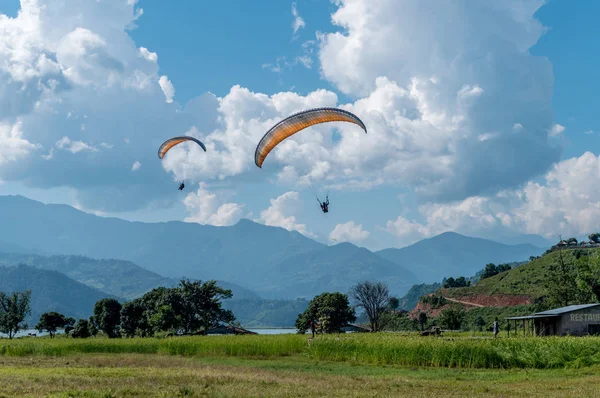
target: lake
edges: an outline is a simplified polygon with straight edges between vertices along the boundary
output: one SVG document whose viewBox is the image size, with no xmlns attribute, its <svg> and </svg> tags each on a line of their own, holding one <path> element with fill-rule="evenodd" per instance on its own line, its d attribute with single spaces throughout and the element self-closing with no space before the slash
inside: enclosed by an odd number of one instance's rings
<svg viewBox="0 0 600 398">
<path fill-rule="evenodd" d="M 279 334 L 293 334 L 297 333 L 297 329 L 293 328 L 250 328 L 246 330 L 254 332 L 258 334 L 270 335 Z M 21 337 L 26 336 L 30 333 L 36 334 L 38 336 L 44 336 L 48 334 L 47 332 L 42 333 L 33 329 L 21 331 L 14 337 Z M 0 338 L 8 338 L 8 335 L 0 333 Z M 64 333 L 60 329 L 56 334 Z"/>
</svg>

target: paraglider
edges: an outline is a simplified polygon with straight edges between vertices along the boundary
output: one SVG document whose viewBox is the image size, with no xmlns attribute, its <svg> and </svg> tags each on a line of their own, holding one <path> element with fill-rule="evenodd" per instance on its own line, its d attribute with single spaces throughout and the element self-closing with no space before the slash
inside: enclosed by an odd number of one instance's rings
<svg viewBox="0 0 600 398">
<path fill-rule="evenodd" d="M 287 138 L 310 126 L 328 122 L 341 121 L 355 124 L 361 127 L 367 133 L 366 125 L 355 115 L 350 112 L 336 108 L 315 108 L 296 113 L 280 121 L 267 131 L 258 144 L 255 151 L 255 164 L 260 168 L 269 153 L 280 143 Z M 321 202 L 315 192 L 323 213 L 328 213 L 329 200 L 327 195 L 325 202 Z"/>
<path fill-rule="evenodd" d="M 317 108 L 299 112 L 288 117 L 279 122 L 274 126 L 263 136 L 258 145 L 255 152 L 255 163 L 260 169 L 268 154 L 281 142 L 287 138 L 304 129 L 313 125 L 327 122 L 342 121 L 356 124 L 362 128 L 366 134 L 367 130 L 363 122 L 355 115 L 345 110 L 334 108 Z"/>
<path fill-rule="evenodd" d="M 192 141 L 196 143 L 206 152 L 206 148 L 204 144 L 196 138 L 187 136 L 180 136 L 178 137 L 174 137 L 167 140 L 159 147 L 158 151 L 158 155 L 159 159 L 163 159 L 163 158 L 169 150 L 180 143 L 188 141 Z"/>
<path fill-rule="evenodd" d="M 163 159 L 167 152 L 172 148 L 180 143 L 188 141 L 192 141 L 199 145 L 206 153 L 206 148 L 204 144 L 196 138 L 187 136 L 177 136 L 179 137 L 174 137 L 167 140 L 159 147 L 158 151 L 158 155 L 159 159 Z M 182 181 L 177 189 L 181 191 L 185 188 L 185 185 Z"/>
<path fill-rule="evenodd" d="M 326 197 L 326 201 L 322 202 L 322 203 L 319 201 L 321 208 L 323 212 L 324 213 L 328 213 L 328 209 L 329 203 L 328 194 Z M 317 199 L 318 201 L 318 198 Z"/>
</svg>

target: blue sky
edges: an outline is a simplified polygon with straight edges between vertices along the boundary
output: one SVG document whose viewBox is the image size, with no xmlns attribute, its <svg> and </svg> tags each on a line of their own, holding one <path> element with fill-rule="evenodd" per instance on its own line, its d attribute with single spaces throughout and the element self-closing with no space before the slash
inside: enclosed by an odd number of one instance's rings
<svg viewBox="0 0 600 398">
<path fill-rule="evenodd" d="M 242 0 L 219 2 L 141 0 L 133 7 L 124 0 L 82 3 L 69 0 L 62 5 L 43 0 L 17 18 L 18 1 L 4 0 L 0 6 L 11 51 L 0 52 L 0 78 L 12 83 L 0 87 L 0 104 L 10 105 L 10 111 L 0 115 L 0 139 L 15 153 L 0 159 L 0 194 L 20 194 L 40 201 L 72 204 L 85 211 L 143 221 L 184 220 L 206 224 L 230 225 L 242 217 L 299 231 L 324 242 L 346 240 L 375 249 L 403 245 L 450 230 L 476 236 L 582 234 L 588 233 L 599 220 L 600 192 L 591 186 L 599 176 L 598 142 L 600 129 L 597 113 L 599 84 L 598 26 L 593 22 L 600 5 L 594 1 L 569 2 L 484 2 L 476 9 L 461 1 L 452 4 L 406 1 L 401 9 L 380 1 L 346 0 L 341 3 L 316 0 L 246 2 Z M 289 157 L 287 146 L 272 154 L 261 171 L 252 164 L 252 147 L 274 121 L 304 107 L 347 105 L 367 123 L 370 133 L 362 138 L 352 126 L 333 125 L 301 132 L 295 153 L 314 154 Z M 192 132 L 209 144 L 209 155 L 190 147 L 178 148 L 167 162 L 155 158 L 156 148 L 164 138 Z M 314 172 L 315 185 L 331 195 L 331 212 L 323 216 L 309 189 L 296 185 L 297 177 L 284 173 L 286 165 L 301 173 Z M 186 179 L 186 192 L 176 192 L 177 180 Z M 174 100 L 158 78 L 174 86 Z M 29 37 L 19 29 L 34 25 Z"/>
</svg>

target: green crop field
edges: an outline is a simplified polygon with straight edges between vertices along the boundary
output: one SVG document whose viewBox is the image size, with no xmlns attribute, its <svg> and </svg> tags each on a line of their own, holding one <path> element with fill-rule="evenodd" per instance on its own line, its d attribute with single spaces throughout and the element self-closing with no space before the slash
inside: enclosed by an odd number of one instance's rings
<svg viewBox="0 0 600 398">
<path fill-rule="evenodd" d="M 152 339 L 118 339 L 92 338 L 87 340 L 35 338 L 0 340 L 0 397 L 128 397 L 229 396 L 423 396 L 452 397 L 479 395 L 492 396 L 594 396 L 600 384 L 600 338 L 525 338 L 521 337 L 492 339 L 486 334 L 455 334 L 443 337 L 423 337 L 407 334 L 382 333 L 319 336 L 311 341 L 306 336 L 290 335 L 268 336 L 218 336 Z"/>
</svg>

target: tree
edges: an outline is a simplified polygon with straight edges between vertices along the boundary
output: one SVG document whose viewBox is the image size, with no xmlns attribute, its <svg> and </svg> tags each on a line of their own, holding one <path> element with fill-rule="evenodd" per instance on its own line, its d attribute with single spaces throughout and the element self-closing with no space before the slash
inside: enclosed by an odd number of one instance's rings
<svg viewBox="0 0 600 398">
<path fill-rule="evenodd" d="M 120 313 L 122 306 L 116 299 L 106 298 L 98 301 L 94 307 L 94 312 L 93 323 L 96 328 L 103 331 L 109 338 L 119 337 Z"/>
<path fill-rule="evenodd" d="M 565 307 L 571 304 L 575 304 L 580 290 L 577 284 L 577 273 L 574 264 L 566 261 L 563 255 L 563 251 L 559 249 L 559 257 L 557 262 L 549 266 L 549 276 L 546 282 L 546 287 L 548 294 L 549 300 L 551 304 Z"/>
<path fill-rule="evenodd" d="M 425 330 L 424 329 L 424 327 L 428 319 L 428 317 L 426 313 L 424 312 L 420 312 L 418 316 L 418 320 L 421 327 L 421 331 Z"/>
<path fill-rule="evenodd" d="M 22 329 L 26 329 L 27 325 L 23 323 L 26 317 L 31 311 L 30 307 L 31 297 L 31 291 L 29 290 L 23 292 L 13 292 L 10 295 L 0 291 L 0 332 L 7 334 L 11 340 L 17 332 Z"/>
<path fill-rule="evenodd" d="M 596 252 L 591 255 L 586 256 L 582 256 L 576 261 L 577 276 L 581 283 L 581 287 L 589 289 L 598 301 L 600 301 L 600 254 Z"/>
<path fill-rule="evenodd" d="M 231 311 L 222 308 L 221 300 L 231 298 L 232 294 L 231 290 L 222 288 L 213 280 L 202 283 L 202 281 L 191 281 L 184 279 L 180 280 L 179 293 L 181 294 L 183 306 L 182 323 L 184 333 L 189 333 L 201 330 L 205 335 L 209 328 L 217 326 L 221 323 L 228 323 L 234 321 L 235 317 Z"/>
<path fill-rule="evenodd" d="M 497 269 L 498 273 L 502 273 L 508 271 L 512 269 L 512 266 L 509 264 L 501 264 L 497 266 Z"/>
<path fill-rule="evenodd" d="M 400 302 L 398 298 L 396 297 L 392 297 L 389 299 L 389 303 L 388 306 L 391 311 L 394 311 L 398 309 L 400 305 Z"/>
<path fill-rule="evenodd" d="M 75 319 L 71 317 L 67 317 L 69 318 L 66 318 L 66 324 L 64 328 L 64 331 L 67 336 L 69 335 L 74 328 L 75 320 Z"/>
<path fill-rule="evenodd" d="M 138 333 L 144 337 L 145 337 L 147 329 L 147 320 L 145 316 L 144 309 L 141 300 L 137 299 L 126 303 L 122 306 L 120 314 L 120 326 L 126 337 L 133 337 Z"/>
<path fill-rule="evenodd" d="M 468 280 L 463 276 L 462 276 L 455 279 L 453 277 L 445 278 L 444 279 L 442 285 L 443 288 L 454 288 L 465 287 L 470 286 L 470 281 L 466 281 Z"/>
<path fill-rule="evenodd" d="M 379 329 L 379 325 L 381 316 L 389 304 L 390 296 L 388 287 L 385 283 L 379 282 L 364 281 L 355 285 L 350 288 L 350 296 L 357 308 L 363 308 L 369 320 L 372 332 L 377 332 Z"/>
<path fill-rule="evenodd" d="M 451 288 L 455 286 L 455 281 L 453 277 L 448 277 L 450 278 L 444 278 L 442 282 L 442 287 L 445 288 Z"/>
<path fill-rule="evenodd" d="M 483 317 L 482 316 L 478 316 L 475 321 L 474 324 L 479 330 L 481 332 L 486 323 Z"/>
<path fill-rule="evenodd" d="M 79 319 L 75 324 L 73 328 L 72 335 L 73 338 L 86 338 L 90 337 L 91 333 L 90 332 L 91 325 L 89 321 L 85 319 Z"/>
<path fill-rule="evenodd" d="M 348 296 L 338 292 L 333 293 L 324 293 L 313 298 L 304 313 L 298 315 L 295 323 L 298 333 L 304 334 L 309 329 L 310 321 L 318 323 L 322 331 L 328 333 L 339 333 L 342 327 L 356 320 L 355 312 L 350 306 Z"/>
<path fill-rule="evenodd" d="M 465 316 L 465 310 L 461 306 L 457 305 L 453 305 L 443 310 L 440 314 L 439 318 L 440 326 L 443 328 L 451 330 L 456 330 L 460 329 L 464 320 Z"/>
<path fill-rule="evenodd" d="M 588 237 L 590 241 L 596 243 L 600 243 L 600 233 L 593 233 L 588 236 Z"/>
<path fill-rule="evenodd" d="M 55 336 L 57 329 L 61 328 L 65 328 L 73 318 L 68 318 L 61 314 L 56 312 L 48 312 L 42 314 L 38 323 L 35 328 L 41 333 L 45 330 L 49 333 L 51 338 Z M 72 326 L 72 322 L 70 325 Z"/>
</svg>

